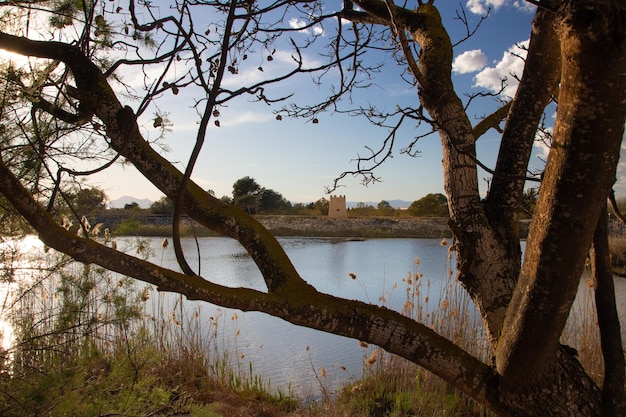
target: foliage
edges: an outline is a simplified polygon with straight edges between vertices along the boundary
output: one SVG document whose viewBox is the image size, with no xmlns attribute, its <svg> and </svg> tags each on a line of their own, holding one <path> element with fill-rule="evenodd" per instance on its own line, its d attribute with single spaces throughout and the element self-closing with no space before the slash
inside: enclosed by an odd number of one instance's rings
<svg viewBox="0 0 626 417">
<path fill-rule="evenodd" d="M 317 201 L 305 204 L 303 203 L 296 203 L 292 204 L 289 214 L 300 215 L 316 215 L 327 216 L 329 208 L 329 200 L 325 198 L 321 198 L 317 200 Z"/>
<path fill-rule="evenodd" d="M 71 415 L 96 416 L 115 414 L 136 415 L 167 415 L 188 414 L 214 416 L 223 415 L 218 396 L 237 398 L 234 406 L 244 408 L 251 406 L 246 397 L 262 399 L 268 409 L 291 410 L 297 404 L 292 397 L 280 392 L 274 397 L 260 377 L 240 371 L 218 344 L 218 330 L 211 322 L 206 329 L 199 321 L 198 315 L 189 314 L 192 320 L 184 324 L 187 330 L 185 337 L 181 337 L 181 317 L 170 311 L 159 310 L 148 316 L 147 302 L 154 292 L 129 278 L 118 276 L 99 267 L 78 264 L 56 253 L 45 253 L 35 239 L 27 238 L 13 246 L 2 245 L 2 256 L 11 262 L 2 262 L 3 276 L 12 275 L 7 281 L 21 284 L 13 288 L 6 300 L 2 317 L 8 319 L 14 331 L 14 337 L 0 372 L 0 414 L 9 417 L 40 415 L 61 416 Z M 140 257 L 151 257 L 144 242 L 137 241 L 120 250 L 134 251 Z M 22 253 L 25 242 L 36 244 L 29 253 Z"/>
<path fill-rule="evenodd" d="M 123 209 L 126 210 L 136 211 L 137 210 L 141 208 L 137 202 L 131 202 L 133 203 L 128 203 L 124 205 Z"/>
<path fill-rule="evenodd" d="M 287 200 L 279 193 L 273 190 L 269 189 L 263 189 L 260 193 L 260 206 L 259 208 L 261 213 L 281 213 L 283 214 L 289 212 L 291 208 L 291 203 Z"/>
<path fill-rule="evenodd" d="M 103 190 L 96 187 L 90 188 L 82 188 L 75 192 L 69 195 L 69 203 L 79 216 L 86 216 L 105 209 L 108 203 L 108 198 Z"/>
<path fill-rule="evenodd" d="M 376 209 L 374 206 L 367 204 L 363 202 L 359 202 L 355 207 L 350 209 L 349 214 L 349 216 L 374 216 L 376 213 Z"/>
<path fill-rule="evenodd" d="M 393 215 L 395 214 L 395 210 L 391 205 L 390 203 L 384 200 L 383 200 L 377 204 L 377 209 L 380 214 L 380 215 L 387 216 Z"/>
<path fill-rule="evenodd" d="M 252 178 L 247 176 L 238 180 L 233 184 L 232 203 L 237 206 L 243 209 L 250 214 L 284 214 L 291 211 L 291 203 L 283 197 L 280 193 L 273 190 L 262 187 Z"/>
<path fill-rule="evenodd" d="M 238 207 L 244 210 L 250 214 L 254 214 L 258 212 L 260 207 L 260 199 L 258 195 L 249 194 L 245 194 L 240 196 L 233 200 L 233 204 Z"/>
<path fill-rule="evenodd" d="M 126 219 L 121 222 L 114 230 L 115 234 L 120 235 L 132 236 L 137 235 L 142 225 L 140 221 L 136 218 L 129 218 L 131 219 Z"/>
<path fill-rule="evenodd" d="M 246 176 L 236 181 L 233 185 L 233 190 L 232 195 L 234 200 L 238 199 L 245 196 L 255 196 L 261 194 L 262 188 L 256 181 L 256 180 L 248 176 Z"/>
<path fill-rule="evenodd" d="M 448 201 L 445 195 L 441 194 L 429 194 L 415 201 L 409 206 L 408 211 L 410 215 L 418 217 L 444 217 L 448 216 Z"/>
<path fill-rule="evenodd" d="M 328 214 L 330 203 L 326 198 L 321 198 L 307 207 L 312 210 L 317 211 L 317 213 L 324 216 L 328 215 Z"/>
<path fill-rule="evenodd" d="M 172 200 L 165 196 L 152 203 L 150 207 L 150 211 L 155 214 L 164 215 L 169 215 L 173 214 L 174 209 L 174 205 Z"/>
<path fill-rule="evenodd" d="M 446 414 L 453 416 L 475 415 L 486 416 L 491 414 L 416 365 L 372 346 L 363 352 L 363 376 L 340 388 L 336 397 L 327 397 L 321 402 L 300 405 L 290 393 L 270 392 L 262 377 L 242 370 L 234 351 L 223 351 L 225 333 L 219 329 L 234 318 L 216 316 L 206 328 L 187 304 L 181 314 L 175 304 L 172 311 L 161 302 L 161 295 L 140 287 L 130 279 L 111 280 L 111 274 L 99 268 L 81 266 L 55 254 L 43 262 L 57 262 L 59 285 L 51 283 L 56 278 L 43 268 L 29 276 L 38 287 L 22 288 L 17 296 L 29 310 L 14 310 L 13 320 L 24 314 L 30 319 L 13 321 L 14 325 L 28 327 L 18 331 L 12 356 L 22 360 L 11 364 L 0 375 L 0 413 L 8 417 L 39 415 L 61 416 L 66 415 L 97 416 L 114 413 L 137 415 L 141 414 L 172 415 L 190 413 L 194 415 L 233 415 L 235 409 L 264 409 L 269 417 L 285 416 L 330 417 L 350 415 L 373 417 Z M 414 270 L 380 297 L 381 302 L 394 297 L 394 291 L 405 298 L 403 314 L 428 324 L 479 357 L 490 356 L 485 336 L 469 298 L 450 272 L 440 295 L 431 294 L 429 278 L 421 275 L 417 257 Z M 592 335 L 593 321 L 589 316 L 591 288 L 587 288 L 586 301 L 577 312 L 576 321 L 567 332 L 567 344 L 586 347 L 580 354 L 581 362 L 595 361 L 594 369 L 601 369 L 598 338 Z M 16 254 L 10 257 L 5 246 L 5 258 L 13 258 L 16 263 L 5 270 L 16 272 L 25 260 Z M 146 255 L 145 245 L 140 241 L 122 249 Z M 158 308 L 147 314 L 146 303 L 151 296 L 158 296 Z M 38 294 L 55 289 L 59 295 L 37 303 Z M 63 339 L 68 334 L 66 328 L 73 328 L 78 336 Z M 89 319 L 95 310 L 103 314 L 95 321 Z M 52 332 L 47 326 L 58 323 Z"/>
</svg>

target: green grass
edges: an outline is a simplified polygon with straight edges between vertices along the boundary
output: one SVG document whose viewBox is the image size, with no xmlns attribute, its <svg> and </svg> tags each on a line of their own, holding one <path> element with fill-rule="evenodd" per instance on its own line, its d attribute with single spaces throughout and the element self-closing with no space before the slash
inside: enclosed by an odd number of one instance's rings
<svg viewBox="0 0 626 417">
<path fill-rule="evenodd" d="M 231 319 L 217 315 L 207 326 L 199 322 L 200 312 L 188 313 L 177 303 L 167 311 L 160 299 L 152 300 L 153 311 L 146 313 L 145 305 L 151 293 L 131 280 L 93 266 L 80 266 L 61 257 L 55 260 L 56 268 L 34 271 L 24 288 L 15 288 L 14 301 L 5 305 L 2 316 L 15 326 L 16 340 L 0 373 L 0 415 L 8 417 L 36 416 L 96 416 L 113 415 L 136 416 L 210 416 L 319 417 L 492 416 L 488 411 L 416 365 L 374 347 L 364 350 L 362 375 L 349 381 L 335 392 L 324 386 L 325 378 L 319 378 L 322 400 L 306 403 L 289 391 L 274 390 L 262 376 L 254 372 L 253 364 L 240 361 L 236 347 L 238 332 L 234 331 L 229 350 L 224 350 L 222 330 Z M 402 313 L 424 323 L 484 360 L 491 356 L 479 318 L 473 313 L 470 299 L 455 280 L 451 269 L 440 293 L 434 295 L 428 278 L 421 275 L 416 257 L 415 269 L 379 298 L 382 302 L 400 295 L 404 305 Z M 577 303 L 562 341 L 578 349 L 580 362 L 600 383 L 603 372 L 591 287 L 588 295 Z M 3 271 L 15 281 L 19 267 Z M 135 243 L 141 254 L 144 246 L 140 241 Z M 44 254 L 48 266 L 52 259 Z M 354 285 L 361 284 L 355 276 Z"/>
</svg>

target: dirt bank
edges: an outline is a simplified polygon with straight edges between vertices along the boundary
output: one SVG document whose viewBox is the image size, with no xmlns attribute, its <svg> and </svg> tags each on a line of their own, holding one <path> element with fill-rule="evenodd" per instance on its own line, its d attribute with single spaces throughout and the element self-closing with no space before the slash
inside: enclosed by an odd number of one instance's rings
<svg viewBox="0 0 626 417">
<path fill-rule="evenodd" d="M 340 219 L 321 216 L 277 215 L 259 215 L 254 217 L 276 236 L 346 237 L 355 238 L 436 238 L 451 237 L 451 233 L 448 227 L 448 218 L 385 217 L 363 217 Z M 140 215 L 136 213 L 124 213 L 124 216 L 118 215 L 99 215 L 95 216 L 94 222 L 103 222 L 105 226 L 122 234 L 149 236 L 171 236 L 171 216 L 159 215 Z M 196 224 L 192 228 L 190 220 L 185 217 L 182 221 L 182 229 L 183 235 L 214 236 L 214 233 Z M 117 228 L 121 223 L 135 221 L 134 227 L 123 231 Z M 525 238 L 528 228 L 528 222 L 521 221 L 520 226 L 520 235 Z"/>
<path fill-rule="evenodd" d="M 280 236 L 296 236 L 345 237 L 363 238 L 368 237 L 418 237 L 439 238 L 451 236 L 447 224 L 448 218 L 414 218 L 370 217 L 339 219 L 320 216 L 286 216 L 274 215 L 272 216 L 255 216 L 259 221 L 275 235 Z"/>
</svg>

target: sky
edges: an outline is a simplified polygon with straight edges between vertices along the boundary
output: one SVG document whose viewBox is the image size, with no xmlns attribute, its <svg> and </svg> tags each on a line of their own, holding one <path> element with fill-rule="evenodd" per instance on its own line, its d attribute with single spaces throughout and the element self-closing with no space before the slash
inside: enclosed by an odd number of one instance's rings
<svg viewBox="0 0 626 417">
<path fill-rule="evenodd" d="M 191 177 L 201 188 L 213 190 L 217 197 L 232 195 L 232 183 L 245 176 L 252 177 L 263 187 L 277 191 L 292 202 L 312 202 L 326 196 L 325 191 L 342 172 L 355 169 L 354 159 L 358 156 L 368 156 L 369 149 L 377 149 L 389 132 L 371 125 L 364 119 L 341 114 L 322 113 L 317 124 L 301 119 L 276 121 L 275 108 L 243 99 L 232 103 L 220 110 L 220 127 L 210 126 L 202 152 Z M 534 7 L 522 1 L 512 0 L 468 0 L 464 5 L 469 19 L 475 22 L 491 8 L 491 12 L 476 34 L 454 48 L 453 81 L 460 96 L 467 101 L 466 94 L 500 89 L 501 77 L 508 77 L 509 84 L 503 94 L 514 96 L 516 83 L 511 74 L 522 75 L 523 61 L 517 56 L 524 53 L 516 45 L 528 42 Z M 381 181 L 364 187 L 358 178 L 347 177 L 332 194 L 345 195 L 348 201 L 416 200 L 430 193 L 443 193 L 443 178 L 440 140 L 435 134 L 422 139 L 417 143 L 418 157 L 411 157 L 398 151 L 426 130 L 407 124 L 399 132 L 393 157 L 374 172 Z M 182 170 L 193 148 L 197 127 L 197 115 L 193 107 L 193 97 L 184 90 L 176 96 L 170 95 L 158 103 L 160 111 L 166 113 L 173 126 L 161 142 L 169 151 L 163 155 Z M 385 69 L 375 76 L 370 87 L 353 95 L 354 105 L 373 103 L 387 109 L 403 106 L 418 106 L 416 89 L 401 79 L 398 65 L 388 56 L 379 51 L 368 59 L 386 61 Z M 162 197 L 161 193 L 129 165 L 114 167 L 89 179 L 89 183 L 104 189 L 111 201 L 127 195 L 154 201 Z M 308 98 L 322 96 L 325 86 L 317 86 L 310 78 L 301 77 L 281 83 L 275 93 L 294 92 L 293 101 L 306 102 Z M 464 37 L 466 28 L 455 19 L 460 3 L 444 0 L 436 2 L 453 42 Z M 498 133 L 492 130 L 478 141 L 478 157 L 487 166 L 494 166 L 499 142 Z M 477 122 L 496 108 L 492 97 L 472 102 L 468 115 Z M 147 140 L 158 136 L 158 130 L 153 127 L 154 107 L 138 121 Z M 289 66 L 290 53 L 279 50 L 266 70 L 280 72 L 281 66 Z M 242 71 L 236 76 L 229 75 L 224 82 L 226 86 L 235 87 L 243 80 L 259 76 L 259 71 Z M 132 68 L 125 68 L 122 74 L 126 81 L 139 87 L 142 76 Z M 533 152 L 532 165 L 539 168 L 547 150 L 539 146 Z M 304 50 L 305 59 L 312 63 L 320 59 L 315 50 Z M 481 188 L 486 191 L 488 174 L 481 173 Z M 318 27 L 291 36 L 307 36 Z M 302 24 L 296 18 L 288 22 L 295 27 Z M 342 3 L 329 1 L 329 8 Z"/>
</svg>

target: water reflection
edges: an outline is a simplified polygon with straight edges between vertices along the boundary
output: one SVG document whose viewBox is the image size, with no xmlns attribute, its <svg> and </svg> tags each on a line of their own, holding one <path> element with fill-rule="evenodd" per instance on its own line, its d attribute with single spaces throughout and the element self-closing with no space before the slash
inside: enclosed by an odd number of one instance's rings
<svg viewBox="0 0 626 417">
<path fill-rule="evenodd" d="M 409 274 L 422 273 L 433 298 L 441 291 L 440 283 L 445 278 L 451 262 L 448 258 L 448 248 L 441 246 L 439 239 L 374 239 L 361 241 L 318 238 L 282 238 L 281 243 L 301 276 L 320 291 L 346 298 L 382 304 L 400 311 L 406 298 L 403 285 L 398 285 Z M 217 307 L 207 303 L 185 302 L 185 311 L 189 312 L 201 304 L 200 321 L 207 324 L 211 317 L 222 316 L 223 335 L 235 349 L 244 369 L 251 362 L 254 371 L 269 379 L 272 387 L 291 388 L 301 395 L 314 394 L 320 392 L 320 383 L 331 390 L 352 377 L 360 377 L 363 367 L 363 361 L 374 348 L 365 349 L 358 346 L 357 341 L 343 337 L 295 326 L 280 319 L 256 312 L 243 313 Z M 243 286 L 265 291 L 262 277 L 252 260 L 238 242 L 227 238 L 203 238 L 198 240 L 203 276 L 223 285 L 234 287 Z M 172 247 L 161 249 L 160 239 L 149 239 L 154 251 L 154 261 L 161 260 L 164 267 L 177 268 Z M 182 242 L 186 254 L 197 254 L 194 240 L 186 239 Z M 173 295 L 163 302 L 174 304 L 177 296 Z M 194 266 L 198 260 L 189 255 L 189 263 Z M 321 377 L 321 366 L 325 369 L 326 377 Z M 419 267 L 414 263 L 417 256 L 420 260 Z M 349 274 L 355 274 L 356 280 L 351 279 Z M 237 320 L 230 320 L 236 314 Z"/>
</svg>

